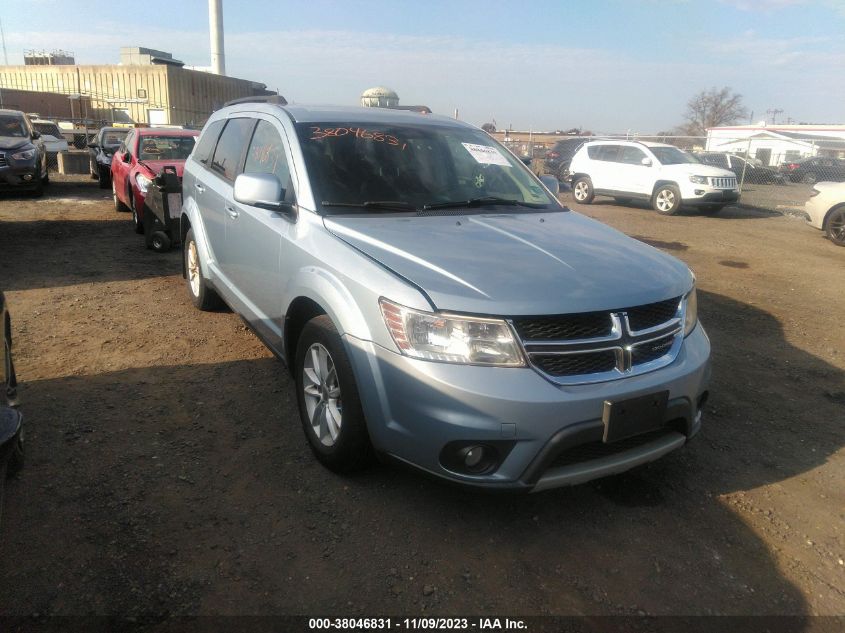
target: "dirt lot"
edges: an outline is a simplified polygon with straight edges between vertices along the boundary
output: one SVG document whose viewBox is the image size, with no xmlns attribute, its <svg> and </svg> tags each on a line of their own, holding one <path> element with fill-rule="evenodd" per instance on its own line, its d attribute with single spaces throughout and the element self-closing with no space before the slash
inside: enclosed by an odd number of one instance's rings
<svg viewBox="0 0 845 633">
<path fill-rule="evenodd" d="M 717 217 L 662 217 L 640 206 L 596 205 L 577 209 L 687 261 L 698 275 L 700 314 L 713 343 L 714 378 L 702 433 L 688 447 L 646 468 L 602 482 L 529 496 L 486 495 L 454 489 L 393 467 L 379 466 L 349 480 L 330 474 L 312 459 L 300 429 L 290 382 L 283 368 L 230 311 L 204 315 L 192 309 L 179 273 L 180 253 L 149 253 L 95 182 L 80 179 L 53 184 L 43 200 L 0 198 L 0 282 L 12 309 L 27 434 L 27 467 L 6 488 L 0 567 L 0 613 L 9 614 L 441 614 L 845 614 L 845 308 L 845 249 L 836 248 L 796 218 L 730 208 Z"/>
</svg>

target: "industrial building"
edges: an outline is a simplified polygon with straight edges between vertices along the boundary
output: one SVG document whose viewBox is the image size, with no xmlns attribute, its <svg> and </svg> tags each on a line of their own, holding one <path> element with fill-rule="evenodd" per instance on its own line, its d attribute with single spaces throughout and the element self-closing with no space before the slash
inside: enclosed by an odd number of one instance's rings
<svg viewBox="0 0 845 633">
<path fill-rule="evenodd" d="M 0 107 L 10 107 L 37 112 L 43 117 L 67 119 L 94 126 L 113 122 L 180 125 L 201 125 L 210 114 L 229 100 L 250 96 L 276 94 L 260 83 L 186 68 L 169 53 L 141 47 L 126 47 L 121 49 L 121 63 L 108 65 L 79 65 L 66 63 L 68 55 L 40 55 L 38 63 L 30 62 L 22 66 L 0 66 Z M 50 93 L 51 97 L 33 101 L 33 93 Z"/>
</svg>

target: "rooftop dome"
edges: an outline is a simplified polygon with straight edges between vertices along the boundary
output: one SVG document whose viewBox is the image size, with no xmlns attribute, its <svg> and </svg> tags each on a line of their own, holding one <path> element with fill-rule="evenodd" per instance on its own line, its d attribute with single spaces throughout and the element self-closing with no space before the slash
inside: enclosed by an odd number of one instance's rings
<svg viewBox="0 0 845 633">
<path fill-rule="evenodd" d="M 361 96 L 361 104 L 365 107 L 394 107 L 399 105 L 399 97 L 396 92 L 386 87 L 380 86 L 365 90 Z"/>
</svg>

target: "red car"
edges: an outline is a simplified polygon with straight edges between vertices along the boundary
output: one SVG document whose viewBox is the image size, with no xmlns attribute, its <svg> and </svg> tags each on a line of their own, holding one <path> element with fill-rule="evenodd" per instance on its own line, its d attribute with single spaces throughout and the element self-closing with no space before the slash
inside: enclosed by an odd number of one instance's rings
<svg viewBox="0 0 845 633">
<path fill-rule="evenodd" d="M 111 178 L 115 211 L 132 211 L 135 230 L 139 234 L 143 233 L 144 202 L 147 189 L 153 179 L 164 166 L 170 165 L 176 167 L 179 178 L 181 179 L 185 161 L 194 147 L 199 131 L 161 128 L 137 128 L 130 131 L 112 159 L 111 166 Z"/>
</svg>

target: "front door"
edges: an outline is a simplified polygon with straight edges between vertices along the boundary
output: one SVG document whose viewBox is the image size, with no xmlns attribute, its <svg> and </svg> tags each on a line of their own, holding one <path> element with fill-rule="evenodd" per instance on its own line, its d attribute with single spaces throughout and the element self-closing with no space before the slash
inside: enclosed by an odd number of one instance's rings
<svg viewBox="0 0 845 633">
<path fill-rule="evenodd" d="M 643 150 L 634 146 L 622 146 L 617 165 L 617 181 L 619 190 L 630 193 L 651 193 L 647 186 L 647 180 L 650 184 L 650 174 L 652 166 L 644 165 L 642 161 L 648 157 Z"/>
<path fill-rule="evenodd" d="M 246 298 L 252 312 L 257 318 L 252 324 L 276 347 L 280 350 L 283 323 L 282 302 L 284 283 L 280 260 L 282 244 L 290 240 L 293 227 L 293 219 L 282 213 L 233 202 L 237 217 L 229 219 L 227 247 L 232 281 Z M 276 175 L 283 189 L 283 201 L 295 202 L 295 194 L 290 170 L 289 147 L 286 136 L 280 125 L 269 116 L 258 120 L 246 153 L 243 173 L 263 173 Z"/>
</svg>

